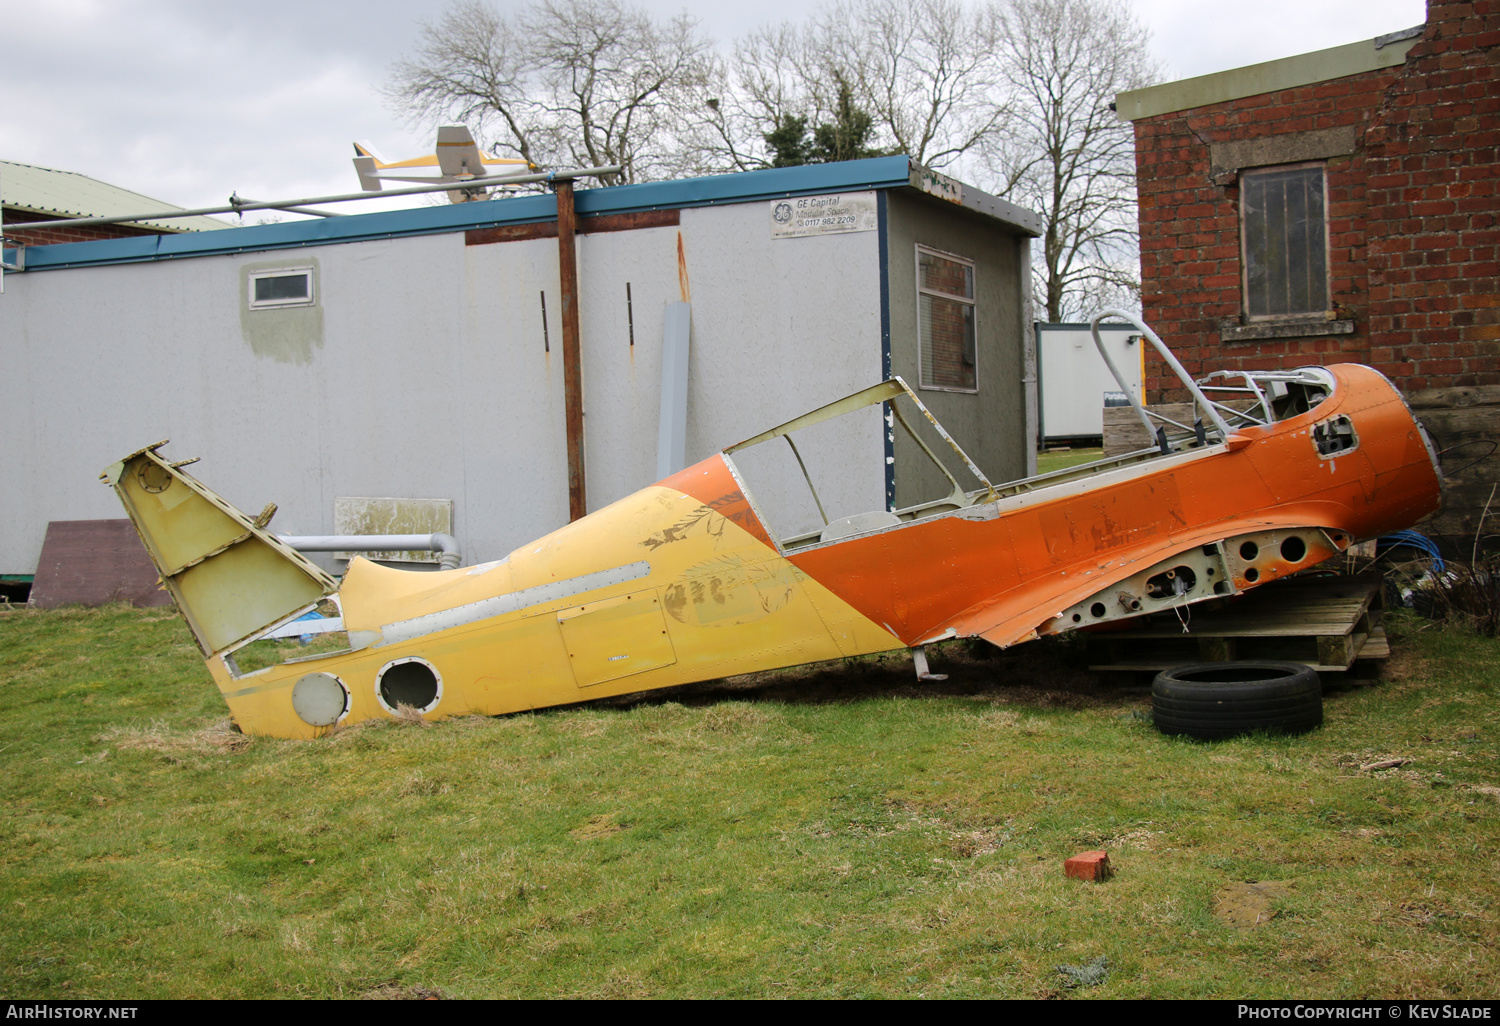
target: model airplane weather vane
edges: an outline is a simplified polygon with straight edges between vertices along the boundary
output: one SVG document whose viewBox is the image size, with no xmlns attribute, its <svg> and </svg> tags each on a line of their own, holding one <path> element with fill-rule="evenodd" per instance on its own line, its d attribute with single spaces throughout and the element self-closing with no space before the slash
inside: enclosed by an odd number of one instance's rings
<svg viewBox="0 0 1500 1026">
<path fill-rule="evenodd" d="M 534 172 L 539 169 L 525 160 L 487 156 L 482 153 L 468 128 L 463 125 L 445 125 L 438 128 L 435 153 L 402 161 L 388 162 L 382 159 L 368 142 L 355 142 L 353 163 L 363 190 L 370 192 L 381 192 L 385 181 L 427 184 L 462 183 L 466 187 L 451 189 L 447 194 L 451 202 L 460 203 L 484 198 L 486 186 L 505 184 L 505 179 Z"/>
</svg>

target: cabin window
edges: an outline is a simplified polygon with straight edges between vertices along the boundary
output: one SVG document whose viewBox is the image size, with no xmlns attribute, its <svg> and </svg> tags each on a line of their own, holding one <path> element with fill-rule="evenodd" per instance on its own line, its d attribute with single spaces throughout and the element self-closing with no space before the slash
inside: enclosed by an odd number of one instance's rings
<svg viewBox="0 0 1500 1026">
<path fill-rule="evenodd" d="M 918 246 L 917 253 L 918 327 L 920 384 L 923 388 L 972 392 L 977 390 L 976 347 L 975 271 L 973 262 L 961 257 Z"/>
<path fill-rule="evenodd" d="M 1247 171 L 1240 175 L 1240 199 L 1245 313 L 1247 321 L 1323 317 L 1329 309 L 1328 236 L 1326 212 L 1326 176 L 1324 166 L 1308 164 Z"/>
<path fill-rule="evenodd" d="M 313 305 L 315 300 L 312 267 L 278 269 L 254 272 L 250 274 L 249 304 L 252 309 Z"/>
</svg>

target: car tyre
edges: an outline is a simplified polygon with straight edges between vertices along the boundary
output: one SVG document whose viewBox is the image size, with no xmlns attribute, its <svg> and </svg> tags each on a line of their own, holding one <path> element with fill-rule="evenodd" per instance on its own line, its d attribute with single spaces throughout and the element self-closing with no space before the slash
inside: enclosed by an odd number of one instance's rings
<svg viewBox="0 0 1500 1026">
<path fill-rule="evenodd" d="M 1184 665 L 1159 673 L 1152 683 L 1153 719 L 1161 733 L 1208 740 L 1231 737 L 1259 730 L 1292 734 L 1307 732 L 1322 724 L 1322 696 L 1319 675 L 1304 664 L 1272 661 L 1242 661 Z"/>
</svg>

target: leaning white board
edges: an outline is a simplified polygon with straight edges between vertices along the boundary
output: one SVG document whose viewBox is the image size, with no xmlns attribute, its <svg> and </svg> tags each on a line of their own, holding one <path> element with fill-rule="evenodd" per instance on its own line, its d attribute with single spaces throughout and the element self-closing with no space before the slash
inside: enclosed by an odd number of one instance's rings
<svg viewBox="0 0 1500 1026">
<path fill-rule="evenodd" d="M 1088 324 L 1035 324 L 1041 403 L 1039 433 L 1044 441 L 1086 439 L 1102 436 L 1103 410 L 1106 405 L 1125 405 L 1129 402 L 1096 348 Z M 1136 329 L 1129 325 L 1101 325 L 1101 337 L 1135 397 L 1140 399 L 1143 374 L 1143 349 Z"/>
</svg>

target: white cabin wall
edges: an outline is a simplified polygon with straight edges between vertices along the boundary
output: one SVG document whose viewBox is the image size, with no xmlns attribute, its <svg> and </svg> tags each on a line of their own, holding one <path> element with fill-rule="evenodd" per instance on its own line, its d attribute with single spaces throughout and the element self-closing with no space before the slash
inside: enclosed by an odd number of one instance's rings
<svg viewBox="0 0 1500 1026">
<path fill-rule="evenodd" d="M 463 231 L 431 235 L 9 275 L 0 305 L 0 367 L 4 368 L 6 445 L 0 452 L 0 470 L 8 484 L 0 503 L 0 573 L 33 573 L 48 520 L 117 519 L 124 513 L 97 474 L 126 453 L 169 436 L 171 458 L 203 457 L 194 475 L 251 515 L 272 500 L 280 506 L 272 530 L 297 534 L 330 533 L 336 495 L 453 499 L 456 534 L 467 562 L 494 558 L 566 522 L 567 488 L 556 239 L 466 245 Z M 771 240 L 764 201 L 683 210 L 680 225 L 693 302 L 688 461 L 879 380 L 881 362 L 877 233 Z M 663 308 L 678 299 L 677 228 L 650 228 L 579 236 L 580 303 L 589 509 L 597 509 L 651 482 L 655 469 Z M 247 267 L 309 265 L 316 265 L 322 341 L 291 353 L 253 345 L 244 328 L 242 285 Z M 882 507 L 884 470 L 879 433 L 870 433 L 827 486 L 861 509 Z M 630 351 L 624 282 L 632 283 L 636 346 Z M 546 291 L 550 355 L 543 351 L 539 294 Z"/>
<path fill-rule="evenodd" d="M 882 380 L 882 359 L 879 237 L 876 230 L 778 239 L 771 236 L 770 202 L 683 210 L 685 252 L 693 304 L 693 337 L 688 404 L 688 450 L 690 462 Z M 803 434 L 803 455 L 829 517 L 885 509 L 885 453 L 879 416 L 867 412 Z M 817 521 L 780 519 L 775 511 L 792 507 L 808 508 L 805 482 L 778 442 L 764 444 L 777 468 L 771 480 L 750 476 L 747 483 L 775 532 L 793 534 L 819 526 Z M 754 459 L 749 453 L 739 462 L 747 472 Z"/>
</svg>

